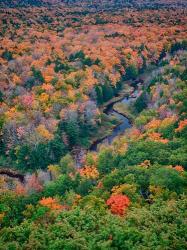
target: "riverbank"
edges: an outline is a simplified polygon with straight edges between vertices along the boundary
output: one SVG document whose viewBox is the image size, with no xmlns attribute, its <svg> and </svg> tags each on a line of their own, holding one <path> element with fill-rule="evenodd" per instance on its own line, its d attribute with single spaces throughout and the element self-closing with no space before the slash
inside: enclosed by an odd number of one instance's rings
<svg viewBox="0 0 187 250">
<path fill-rule="evenodd" d="M 135 88 L 132 86 L 137 86 L 140 82 L 145 86 L 149 84 L 149 79 L 154 75 L 159 73 L 159 67 L 152 66 L 143 73 L 139 75 L 134 81 L 123 81 L 123 87 L 119 93 L 101 106 L 99 108 L 101 113 L 102 119 L 102 123 L 98 127 L 97 132 L 91 136 L 88 146 L 83 148 L 77 147 L 78 148 L 74 154 L 73 150 L 71 153 L 76 163 L 76 167 L 81 167 L 81 162 L 87 152 L 92 151 L 97 151 L 97 145 L 104 144 L 109 144 L 119 135 L 124 133 L 126 129 L 130 128 L 132 126 L 134 119 L 133 113 L 130 107 L 131 105 L 130 100 L 133 102 L 137 96 L 141 91 L 141 88 Z M 3 166 L 9 168 L 10 164 L 7 163 Z"/>
<path fill-rule="evenodd" d="M 131 95 L 133 93 L 134 89 L 130 84 L 132 84 L 132 81 L 125 81 L 123 84 L 123 86 L 120 92 L 115 96 L 108 101 L 104 103 L 104 104 L 99 107 L 100 111 L 103 112 L 107 112 L 107 108 L 116 103 L 120 101 L 125 97 L 127 97 Z"/>
<path fill-rule="evenodd" d="M 119 102 L 120 103 L 115 103 L 113 107 L 113 110 L 119 114 L 124 116 L 128 118 L 129 119 L 132 124 L 135 118 L 135 114 L 134 116 L 133 111 L 130 106 L 130 105 Z"/>
<path fill-rule="evenodd" d="M 99 109 L 101 113 L 104 117 L 102 117 L 102 123 L 96 136 L 92 137 L 90 141 L 90 145 L 91 145 L 89 149 L 93 149 L 92 145 L 98 143 L 99 143 L 111 135 L 112 131 L 117 127 L 122 124 L 122 121 L 117 118 L 116 117 L 116 116 L 110 113 L 110 111 L 113 107 L 114 104 L 119 102 L 123 100 L 126 96 L 127 98 L 133 93 L 134 89 L 130 84 L 132 84 L 132 81 L 125 81 L 123 85 L 123 87 L 119 93 L 108 101 L 99 107 Z M 119 114 L 121 113 L 117 111 L 115 112 L 118 112 Z M 121 115 L 126 116 L 122 114 L 121 114 Z"/>
<path fill-rule="evenodd" d="M 125 132 L 126 129 L 132 127 L 133 122 L 135 118 L 135 114 L 133 108 L 133 104 L 136 100 L 142 93 L 142 86 L 146 84 L 147 85 L 151 77 L 159 72 L 159 68 L 151 64 L 150 66 L 145 72 L 141 74 L 134 80 L 128 81 L 124 81 L 122 90 L 116 96 L 112 98 L 107 102 L 103 104 L 100 108 L 101 113 L 108 115 L 108 121 L 110 125 L 108 127 L 102 124 L 96 136 L 92 137 L 91 142 L 90 140 L 91 145 L 88 149 L 92 151 L 97 151 L 97 145 L 100 145 L 101 143 L 108 144 L 112 143 L 113 139 L 117 136 Z M 114 124 L 110 124 L 111 117 L 115 118 L 118 121 Z"/>
<path fill-rule="evenodd" d="M 104 119 L 101 126 L 100 127 L 96 135 L 92 137 L 90 141 L 90 145 L 91 145 L 89 149 L 91 148 L 91 146 L 99 141 L 101 141 L 107 137 L 110 136 L 110 135 L 114 129 L 122 123 L 122 122 L 115 117 L 116 116 L 110 115 L 106 115 L 104 112 L 103 117 L 104 115 Z"/>
<path fill-rule="evenodd" d="M 134 88 L 130 86 L 125 84 L 124 87 L 117 96 L 114 97 L 107 102 L 100 106 L 99 109 L 102 115 L 102 123 L 96 135 L 97 136 L 92 137 L 90 141 L 91 146 L 90 147 L 91 150 L 95 147 L 91 145 L 97 144 L 99 143 L 105 139 L 109 136 L 110 136 L 114 129 L 122 124 L 122 120 L 121 120 L 111 113 L 112 108 L 113 110 L 113 105 L 121 101 L 126 97 L 131 96 L 129 95 L 133 93 Z"/>
</svg>

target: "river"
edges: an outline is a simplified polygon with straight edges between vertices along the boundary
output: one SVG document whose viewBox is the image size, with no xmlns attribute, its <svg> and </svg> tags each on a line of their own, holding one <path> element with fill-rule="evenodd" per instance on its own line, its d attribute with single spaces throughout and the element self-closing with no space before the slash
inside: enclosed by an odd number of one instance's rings
<svg viewBox="0 0 187 250">
<path fill-rule="evenodd" d="M 108 115 L 111 115 L 116 117 L 120 122 L 120 124 L 114 128 L 110 135 L 97 141 L 93 143 L 89 149 L 91 151 L 95 151 L 97 152 L 100 146 L 103 145 L 110 145 L 117 136 L 124 133 L 126 129 L 127 129 L 133 126 L 129 118 L 117 112 L 113 109 L 114 104 L 118 103 L 122 103 L 130 105 L 132 101 L 133 103 L 137 97 L 141 95 L 142 91 L 142 86 L 146 86 L 146 87 L 150 84 L 150 80 L 154 77 L 156 77 L 162 71 L 162 67 L 156 67 L 158 68 L 153 68 L 153 70 L 148 71 L 145 73 L 141 75 L 139 75 L 139 78 L 134 81 L 135 85 L 134 91 L 131 93 L 129 97 L 127 96 L 124 97 L 118 101 L 113 102 L 106 106 L 103 112 Z"/>
<path fill-rule="evenodd" d="M 117 136 L 124 133 L 128 128 L 132 127 L 132 124 L 129 118 L 115 111 L 113 107 L 115 103 L 123 103 L 131 105 L 131 102 L 135 101 L 136 98 L 141 94 L 141 90 L 142 84 L 142 82 L 144 86 L 148 86 L 151 78 L 154 76 L 156 76 L 160 73 L 160 69 L 158 67 L 157 69 L 147 73 L 145 77 L 140 77 L 139 79 L 141 80 L 136 80 L 136 82 L 141 82 L 134 90 L 130 95 L 129 97 L 125 96 L 120 99 L 121 100 L 115 101 L 106 106 L 103 112 L 107 115 L 116 117 L 119 121 L 120 123 L 112 130 L 111 134 L 95 142 L 90 146 L 89 151 L 98 151 L 100 146 L 103 145 L 110 145 Z M 28 179 L 30 179 L 31 175 L 30 173 L 25 174 L 20 174 L 16 172 L 15 173 L 6 169 L 0 174 L 5 175 L 6 175 L 12 178 L 17 178 L 21 182 L 25 181 L 27 183 Z M 37 175 L 40 180 L 42 180 L 43 183 L 47 182 L 51 180 L 51 175 L 49 171 L 44 171 L 40 170 Z M 77 169 L 78 167 L 79 169 L 82 165 L 81 163 L 87 151 L 88 150 L 81 150 L 78 154 L 75 160 Z"/>
<path fill-rule="evenodd" d="M 98 148 L 102 145 L 110 145 L 117 136 L 124 133 L 126 129 L 127 129 L 133 126 L 129 118 L 117 112 L 113 109 L 114 104 L 119 103 L 129 104 L 137 98 L 138 94 L 138 88 L 136 88 L 131 94 L 129 97 L 126 96 L 122 99 L 116 102 L 110 104 L 105 108 L 103 112 L 108 115 L 110 116 L 114 116 L 118 120 L 120 121 L 120 124 L 115 127 L 109 136 L 106 137 L 96 141 L 96 142 L 92 144 L 89 150 L 92 151 L 98 151 Z"/>
</svg>

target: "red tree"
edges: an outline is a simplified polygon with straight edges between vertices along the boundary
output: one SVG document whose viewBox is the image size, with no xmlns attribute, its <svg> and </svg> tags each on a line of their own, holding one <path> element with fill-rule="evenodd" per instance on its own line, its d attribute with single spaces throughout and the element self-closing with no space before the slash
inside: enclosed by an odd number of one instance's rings
<svg viewBox="0 0 187 250">
<path fill-rule="evenodd" d="M 106 202 L 108 206 L 109 206 L 112 213 L 115 214 L 122 216 L 126 213 L 125 212 L 126 208 L 130 205 L 130 201 L 128 197 L 126 195 L 118 194 L 116 195 L 111 195 L 111 197 L 106 201 L 108 202 Z"/>
</svg>

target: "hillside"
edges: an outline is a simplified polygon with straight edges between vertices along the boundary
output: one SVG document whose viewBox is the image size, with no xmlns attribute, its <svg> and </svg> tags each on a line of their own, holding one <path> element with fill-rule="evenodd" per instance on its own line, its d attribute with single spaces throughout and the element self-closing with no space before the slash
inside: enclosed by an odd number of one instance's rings
<svg viewBox="0 0 187 250">
<path fill-rule="evenodd" d="M 134 250 L 169 250 L 184 250 L 186 246 L 186 213 L 187 125 L 187 36 L 186 28 L 187 12 L 184 1 L 0 1 L 0 171 L 0 250 L 27 250 L 31 249 L 52 250 L 58 249 L 69 250 L 105 250 L 125 249 Z"/>
</svg>

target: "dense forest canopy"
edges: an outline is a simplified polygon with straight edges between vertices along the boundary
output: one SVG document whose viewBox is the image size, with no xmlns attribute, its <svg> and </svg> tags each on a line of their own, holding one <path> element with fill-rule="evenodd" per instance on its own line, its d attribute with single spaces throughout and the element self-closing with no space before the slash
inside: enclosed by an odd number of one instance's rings
<svg viewBox="0 0 187 250">
<path fill-rule="evenodd" d="M 187 18 L 186 1 L 169 0 L 141 1 L 126 0 L 110 1 L 73 0 L 65 1 L 55 0 L 31 1 L 14 0 L 0 2 L 0 250 L 56 249 L 71 250 L 77 249 L 100 250 L 108 249 L 151 250 L 182 250 L 186 249 L 186 206 L 187 132 Z"/>
<path fill-rule="evenodd" d="M 13 7 L 34 6 L 48 6 L 59 5 L 59 4 L 70 7 L 75 7 L 79 6 L 86 7 L 91 7 L 96 9 L 111 8 L 115 9 L 120 7 L 141 8 L 159 8 L 166 7 L 173 8 L 186 7 L 186 3 L 185 1 L 177 0 L 146 0 L 102 0 L 104 1 L 98 0 L 0 0 L 0 6 L 7 7 Z"/>
</svg>

